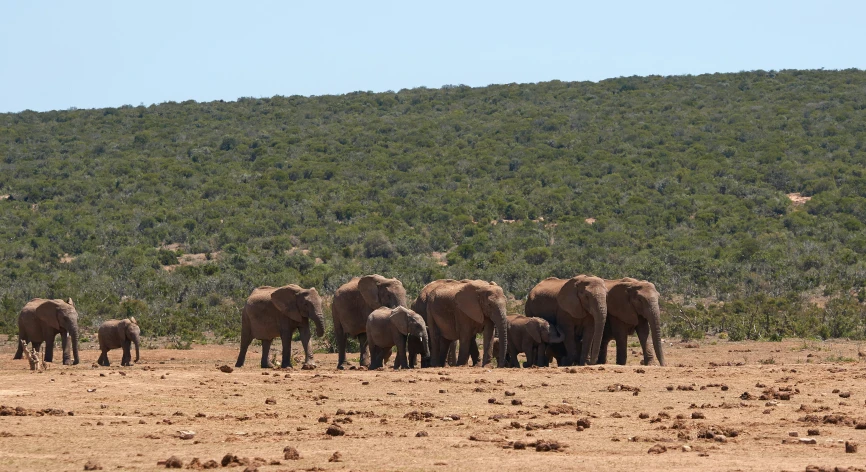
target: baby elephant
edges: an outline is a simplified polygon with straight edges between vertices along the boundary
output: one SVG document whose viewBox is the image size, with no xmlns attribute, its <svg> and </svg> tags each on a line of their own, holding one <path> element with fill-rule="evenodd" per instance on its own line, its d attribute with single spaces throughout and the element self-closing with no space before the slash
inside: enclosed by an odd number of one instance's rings
<svg viewBox="0 0 866 472">
<path fill-rule="evenodd" d="M 521 352 L 525 353 L 527 361 L 524 363 L 524 367 L 539 366 L 545 365 L 545 351 L 548 344 L 561 343 L 564 337 L 555 326 L 551 326 L 546 320 L 536 317 L 528 317 L 520 315 L 508 315 L 508 358 L 507 363 L 512 367 L 520 367 L 516 356 Z"/>
<path fill-rule="evenodd" d="M 407 343 L 409 337 L 419 340 L 422 351 L 422 360 L 430 357 L 428 334 L 426 325 L 422 317 L 414 311 L 402 306 L 396 308 L 382 307 L 371 312 L 367 319 L 366 326 L 366 332 L 371 355 L 370 370 L 382 367 L 384 359 L 388 358 L 393 346 L 397 346 L 397 356 L 394 363 L 394 369 L 408 368 Z"/>
<path fill-rule="evenodd" d="M 98 360 L 98 364 L 104 366 L 110 366 L 107 353 L 110 349 L 123 348 L 123 353 L 121 363 L 122 366 L 128 366 L 132 365 L 130 348 L 132 343 L 134 343 L 136 353 L 135 362 L 139 362 L 140 328 L 134 318 L 120 320 L 108 320 L 102 323 L 98 331 L 98 338 L 101 351 L 101 355 Z"/>
</svg>

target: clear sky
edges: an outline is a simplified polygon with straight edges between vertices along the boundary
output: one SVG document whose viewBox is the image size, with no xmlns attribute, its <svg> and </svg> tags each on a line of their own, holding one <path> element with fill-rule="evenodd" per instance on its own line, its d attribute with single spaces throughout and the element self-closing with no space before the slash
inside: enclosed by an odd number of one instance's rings
<svg viewBox="0 0 866 472">
<path fill-rule="evenodd" d="M 340 94 L 360 90 L 380 91 L 459 84 L 482 86 L 494 83 L 591 80 L 634 75 L 667 75 L 795 68 L 866 69 L 866 1 L 661 1 L 419 1 L 248 1 L 138 0 L 94 1 L 0 0 L 0 112 L 135 105 L 187 100 L 206 101 L 251 96 Z"/>
</svg>

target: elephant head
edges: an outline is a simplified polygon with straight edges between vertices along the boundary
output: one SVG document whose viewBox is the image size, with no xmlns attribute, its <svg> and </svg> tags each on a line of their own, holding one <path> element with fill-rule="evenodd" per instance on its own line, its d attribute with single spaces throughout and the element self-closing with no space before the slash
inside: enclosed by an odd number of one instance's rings
<svg viewBox="0 0 866 472">
<path fill-rule="evenodd" d="M 556 326 L 552 325 L 547 321 L 541 318 L 535 318 L 530 329 L 528 331 L 533 340 L 537 344 L 546 343 L 546 344 L 563 342 L 565 337 L 563 333 L 560 332 Z"/>
<path fill-rule="evenodd" d="M 478 280 L 461 281 L 462 285 L 456 295 L 455 300 L 458 309 L 471 319 L 480 324 L 484 324 L 485 319 L 491 320 L 499 336 L 499 359 L 505 359 L 507 350 L 507 332 L 508 328 L 506 306 L 506 299 L 502 288 L 494 283 Z M 484 345 L 484 357 L 489 358 L 488 352 L 492 353 L 492 336 L 489 341 L 485 334 Z"/>
<path fill-rule="evenodd" d="M 607 305 L 607 291 L 604 280 L 595 276 L 579 275 L 568 280 L 561 289 L 557 297 L 559 308 L 566 312 L 574 318 L 585 322 L 587 317 L 592 317 L 592 330 L 591 343 L 589 349 L 590 363 L 595 364 L 598 359 L 605 324 L 608 312 Z"/>
<path fill-rule="evenodd" d="M 299 286 L 290 284 L 276 289 L 271 295 L 271 301 L 279 310 L 291 319 L 302 324 L 312 319 L 316 327 L 316 336 L 321 338 L 324 334 L 324 317 L 322 305 L 322 300 L 315 288 L 305 289 Z"/>
<path fill-rule="evenodd" d="M 661 366 L 665 366 L 664 356 L 662 351 L 659 294 L 653 283 L 629 278 L 624 278 L 611 286 L 607 296 L 609 309 L 612 315 L 630 325 L 637 325 L 640 318 L 646 319 L 649 325 L 655 352 Z"/>
<path fill-rule="evenodd" d="M 126 338 L 134 344 L 135 348 L 135 362 L 139 362 L 140 354 L 140 328 L 136 321 L 134 317 L 130 317 L 127 324 L 126 323 L 125 332 Z"/>
<path fill-rule="evenodd" d="M 78 345 L 79 341 L 78 314 L 75 308 L 73 300 L 70 298 L 66 301 L 55 299 L 54 300 L 42 299 L 35 300 L 27 304 L 37 302 L 38 306 L 35 309 L 36 317 L 43 326 L 47 326 L 57 331 L 66 331 L 71 338 L 72 360 L 72 365 L 76 365 L 80 362 Z M 69 352 L 63 352 L 64 364 L 68 364 L 69 360 Z M 54 339 L 45 340 L 53 344 Z"/>
<path fill-rule="evenodd" d="M 402 306 L 398 306 L 392 310 L 389 318 L 393 324 L 402 335 L 415 338 L 420 341 L 422 349 L 422 359 L 429 359 L 430 355 L 428 334 L 426 324 L 421 316 L 413 311 Z"/>
<path fill-rule="evenodd" d="M 407 306 L 406 295 L 405 289 L 400 281 L 396 279 L 389 279 L 377 274 L 361 277 L 358 281 L 358 289 L 362 296 L 370 311 L 383 306 L 393 308 L 400 306 Z"/>
</svg>

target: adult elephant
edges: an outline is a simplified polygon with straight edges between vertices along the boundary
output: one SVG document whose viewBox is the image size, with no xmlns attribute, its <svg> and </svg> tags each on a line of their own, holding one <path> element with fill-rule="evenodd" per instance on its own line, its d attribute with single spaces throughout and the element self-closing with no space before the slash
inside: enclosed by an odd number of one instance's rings
<svg viewBox="0 0 866 472">
<path fill-rule="evenodd" d="M 111 366 L 108 357 L 108 350 L 122 348 L 122 353 L 121 366 L 128 366 L 132 365 L 131 352 L 131 347 L 134 343 L 135 349 L 135 362 L 138 362 L 140 357 L 140 328 L 134 317 L 128 319 L 118 320 L 107 320 L 101 324 L 98 330 L 98 338 L 101 354 L 97 362 L 100 366 Z"/>
<path fill-rule="evenodd" d="M 482 365 L 490 364 L 492 356 L 492 345 L 494 329 L 500 334 L 498 359 L 505 359 L 508 345 L 507 334 L 506 299 L 502 288 L 495 284 L 480 280 L 464 280 L 460 281 L 446 281 L 430 291 L 427 303 L 427 322 L 430 334 L 431 367 L 443 367 L 449 346 L 455 339 L 460 341 L 457 365 L 466 365 L 469 359 L 471 347 L 477 334 L 483 332 L 483 351 Z"/>
<path fill-rule="evenodd" d="M 21 359 L 23 355 L 23 345 L 21 341 L 32 343 L 34 350 L 38 350 L 44 341 L 46 345 L 44 357 L 44 362 L 53 362 L 54 341 L 57 334 L 61 334 L 61 339 L 64 365 L 76 365 L 80 362 L 78 346 L 79 341 L 78 314 L 71 298 L 66 301 L 58 299 L 44 299 L 38 298 L 32 300 L 25 305 L 19 314 L 18 323 L 19 328 L 18 347 L 13 359 Z"/>
<path fill-rule="evenodd" d="M 651 333 L 653 346 L 660 365 L 665 367 L 665 361 L 662 347 L 661 336 L 659 298 L 659 294 L 655 287 L 652 283 L 631 278 L 624 278 L 615 280 L 606 280 L 605 284 L 607 289 L 608 325 L 602 340 L 598 363 L 605 363 L 608 345 L 611 339 L 616 341 L 616 364 L 624 365 L 627 360 L 627 337 L 636 331 L 639 339 L 643 354 L 642 365 L 649 365 L 653 359 L 653 355 L 648 346 L 648 337 Z"/>
<path fill-rule="evenodd" d="M 443 284 L 458 282 L 452 279 L 439 279 L 428 284 L 424 287 L 412 304 L 411 309 L 418 314 L 427 322 L 427 306 L 429 295 L 432 291 Z M 429 353 L 427 356 L 423 356 L 424 349 L 423 345 L 416 339 L 410 338 L 408 342 L 408 360 L 410 368 L 414 368 L 416 364 L 418 356 L 422 356 L 420 367 L 430 367 Z M 456 348 L 457 348 L 457 341 L 453 341 L 449 346 L 446 360 L 446 364 L 453 366 L 457 364 Z M 479 361 L 479 354 L 476 340 L 473 338 L 470 348 L 470 356 L 475 366 Z"/>
<path fill-rule="evenodd" d="M 562 365 L 582 365 L 586 363 L 595 364 L 598 359 L 607 313 L 607 288 L 603 279 L 586 275 L 579 275 L 570 279 L 548 278 L 536 285 L 529 293 L 525 307 L 526 316 L 543 318 L 558 328 L 565 336 L 564 342 L 566 354 Z M 581 343 L 578 353 L 578 340 L 585 329 L 591 334 L 591 343 Z"/>
<path fill-rule="evenodd" d="M 261 368 L 273 368 L 269 358 L 269 352 L 272 340 L 279 337 L 283 344 L 281 367 L 292 367 L 291 342 L 295 329 L 299 330 L 302 344 L 305 354 L 304 365 L 314 365 L 310 343 L 311 335 L 309 327 L 309 320 L 313 320 L 316 326 L 316 335 L 321 338 L 324 334 L 324 317 L 321 298 L 315 288 L 305 289 L 297 285 L 291 284 L 281 287 L 266 286 L 255 288 L 247 300 L 242 313 L 242 326 L 240 351 L 235 367 L 243 367 L 248 348 L 253 339 L 259 339 L 262 343 Z"/>
<path fill-rule="evenodd" d="M 336 290 L 332 304 L 332 315 L 334 323 L 334 331 L 338 352 L 338 363 L 337 368 L 343 370 L 346 359 L 346 345 L 348 336 L 358 337 L 361 355 L 360 364 L 365 367 L 369 367 L 369 350 L 367 346 L 366 331 L 367 318 L 373 310 L 382 307 L 395 308 L 399 306 L 407 306 L 405 289 L 399 279 L 390 279 L 377 274 L 354 278 Z"/>
</svg>

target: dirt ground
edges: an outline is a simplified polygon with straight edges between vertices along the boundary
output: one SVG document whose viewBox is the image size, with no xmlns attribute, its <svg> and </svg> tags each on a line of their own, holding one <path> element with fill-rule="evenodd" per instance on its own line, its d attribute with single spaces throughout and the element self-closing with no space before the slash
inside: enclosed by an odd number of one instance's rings
<svg viewBox="0 0 866 472">
<path fill-rule="evenodd" d="M 235 364 L 237 345 L 194 345 L 192 350 L 143 349 L 141 362 L 133 367 L 119 367 L 120 351 L 110 352 L 113 367 L 95 367 L 98 352 L 93 344 L 84 344 L 79 366 L 52 365 L 45 373 L 31 373 L 26 360 L 13 361 L 14 342 L 0 343 L 0 470 L 83 470 L 88 461 L 104 470 L 130 469 L 141 470 L 165 469 L 161 462 L 175 455 L 187 468 L 192 460 L 221 462 L 227 454 L 235 455 L 234 470 L 354 470 L 730 470 L 806 470 L 808 466 L 866 468 L 866 346 L 842 341 L 732 342 L 710 338 L 699 342 L 665 342 L 670 367 L 638 366 L 637 348 L 630 348 L 629 365 L 532 369 L 441 368 L 406 371 L 336 371 L 336 355 L 317 354 L 317 370 L 262 370 L 252 348 L 245 367 L 224 374 L 218 367 Z M 284 458 L 285 447 L 295 447 L 300 459 Z M 846 441 L 859 444 L 859 452 L 846 453 Z M 179 431 L 194 431 L 194 437 L 182 440 Z"/>
</svg>

